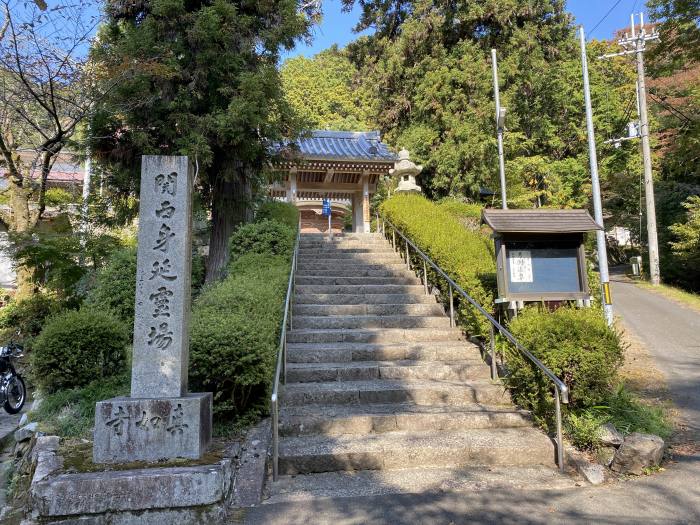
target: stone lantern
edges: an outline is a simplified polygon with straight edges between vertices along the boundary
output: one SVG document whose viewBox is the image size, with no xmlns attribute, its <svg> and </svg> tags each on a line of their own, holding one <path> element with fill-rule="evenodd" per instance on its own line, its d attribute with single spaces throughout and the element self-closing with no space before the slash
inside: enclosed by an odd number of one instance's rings
<svg viewBox="0 0 700 525">
<path fill-rule="evenodd" d="M 417 165 L 409 159 L 409 153 L 406 149 L 402 149 L 398 155 L 398 160 L 395 164 L 395 168 L 388 172 L 399 179 L 399 183 L 396 192 L 421 192 L 421 187 L 416 184 L 416 176 L 421 172 L 423 167 L 419 165 Z"/>
</svg>

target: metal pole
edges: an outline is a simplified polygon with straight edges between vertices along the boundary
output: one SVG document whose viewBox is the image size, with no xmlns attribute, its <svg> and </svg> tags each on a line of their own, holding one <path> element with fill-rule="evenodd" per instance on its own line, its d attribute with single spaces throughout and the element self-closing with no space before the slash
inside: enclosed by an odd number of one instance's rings
<svg viewBox="0 0 700 525">
<path fill-rule="evenodd" d="M 406 244 L 406 257 L 407 267 L 409 271 L 411 268 L 410 264 L 409 245 L 407 241 Z"/>
<path fill-rule="evenodd" d="M 559 469 L 563 473 L 565 469 L 564 460 L 563 440 L 562 431 L 561 405 L 560 398 L 560 394 L 558 389 L 556 386 L 554 387 L 555 393 L 556 428 L 557 436 L 557 453 Z"/>
<path fill-rule="evenodd" d="M 277 397 L 278 396 L 274 395 L 272 401 L 272 426 L 273 466 L 273 481 L 277 481 L 278 477 L 278 466 L 279 448 L 278 425 L 278 414 Z"/>
<path fill-rule="evenodd" d="M 396 230 L 392 229 L 392 246 L 396 251 L 396 244 L 395 231 Z"/>
<path fill-rule="evenodd" d="M 593 123 L 585 37 L 582 25 L 579 30 L 584 92 L 590 169 L 591 173 L 594 214 L 595 221 L 603 228 L 596 231 L 596 236 L 600 277 L 602 292 L 602 301 L 605 318 L 610 327 L 613 323 L 613 310 L 609 284 L 609 279 L 606 244 L 602 208 L 594 128 Z"/>
<path fill-rule="evenodd" d="M 449 285 L 449 289 L 450 311 L 450 327 L 454 327 L 455 323 L 454 322 L 454 306 L 452 285 L 450 283 Z"/>
<path fill-rule="evenodd" d="M 496 362 L 495 343 L 495 335 L 494 328 L 493 324 L 490 324 L 490 343 L 491 365 L 491 379 L 494 380 L 498 378 Z"/>
<path fill-rule="evenodd" d="M 428 291 L 427 272 L 427 268 L 425 260 L 423 258 L 423 278 L 424 284 L 425 294 L 428 295 Z"/>
<path fill-rule="evenodd" d="M 636 44 L 636 57 L 638 80 L 638 91 L 640 115 L 640 130 L 643 159 L 645 197 L 648 243 L 650 280 L 652 285 L 660 285 L 659 253 L 655 206 L 652 166 L 649 136 L 649 126 L 648 119 L 644 61 L 643 57 L 645 37 L 642 14 L 640 18 L 640 29 Z"/>
<path fill-rule="evenodd" d="M 499 125 L 500 109 L 501 111 L 500 100 L 497 64 L 496 49 L 491 49 L 492 69 L 493 76 L 494 92 L 496 111 L 496 125 L 498 148 L 499 168 L 501 191 L 502 208 L 507 210 L 506 182 L 504 161 L 503 140 L 503 127 Z"/>
</svg>

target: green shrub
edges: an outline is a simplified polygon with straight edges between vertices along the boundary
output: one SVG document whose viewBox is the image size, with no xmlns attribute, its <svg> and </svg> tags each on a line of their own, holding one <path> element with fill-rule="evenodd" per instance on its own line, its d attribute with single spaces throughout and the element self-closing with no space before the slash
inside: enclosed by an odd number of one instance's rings
<svg viewBox="0 0 700 525">
<path fill-rule="evenodd" d="M 60 390 L 45 397 L 37 410 L 29 414 L 30 420 L 38 422 L 41 431 L 50 434 L 69 438 L 73 437 L 92 438 L 96 402 L 120 396 L 128 396 L 130 388 L 130 376 L 128 371 L 114 376 L 93 381 L 85 386 L 78 388 Z"/>
<path fill-rule="evenodd" d="M 600 310 L 591 308 L 578 309 L 572 308 L 561 308 L 553 312 L 541 311 L 535 306 L 522 311 L 509 325 L 509 329 L 520 342 L 525 347 L 569 387 L 569 409 L 575 411 L 603 404 L 616 384 L 617 371 L 623 360 L 623 346 L 618 333 L 608 327 Z M 515 399 L 520 405 L 532 410 L 536 416 L 547 419 L 553 414 L 552 383 L 518 350 L 509 344 L 504 346 L 509 374 L 507 380 Z"/>
<path fill-rule="evenodd" d="M 96 273 L 94 286 L 88 291 L 85 301 L 85 305 L 98 309 L 111 311 L 129 326 L 133 326 L 135 302 L 136 276 L 136 267 L 137 263 L 136 248 L 124 248 L 113 253 L 104 267 Z"/>
<path fill-rule="evenodd" d="M 648 405 L 638 399 L 621 384 L 614 391 L 609 393 L 603 404 L 566 414 L 565 422 L 565 430 L 574 445 L 582 449 L 597 449 L 600 445 L 599 427 L 606 423 L 611 423 L 624 435 L 636 432 L 655 434 L 667 439 L 673 430 L 670 422 L 661 408 Z"/>
<path fill-rule="evenodd" d="M 401 230 L 421 249 L 485 309 L 491 310 L 496 289 L 494 253 L 491 239 L 486 236 L 466 228 L 450 213 L 435 203 L 419 195 L 395 195 L 381 204 L 381 213 Z M 488 321 L 465 302 L 457 300 L 456 304 L 458 319 L 473 335 L 488 333 Z M 429 282 L 440 287 L 445 296 L 447 292 L 447 284 L 435 275 L 429 275 Z"/>
<path fill-rule="evenodd" d="M 480 220 L 484 206 L 480 204 L 468 203 L 452 198 L 447 198 L 438 202 L 439 207 L 457 218 L 468 218 Z"/>
<path fill-rule="evenodd" d="M 261 222 L 265 220 L 273 220 L 284 224 L 288 226 L 296 232 L 299 221 L 299 213 L 298 208 L 294 205 L 289 203 L 277 201 L 267 201 L 261 205 L 256 214 L 256 222 Z"/>
<path fill-rule="evenodd" d="M 44 392 L 51 393 L 63 389 L 83 386 L 99 378 L 107 377 L 124 372 L 126 360 L 125 348 L 131 336 L 124 323 L 110 313 L 90 308 L 84 308 L 76 311 L 67 311 L 52 317 L 47 321 L 40 335 L 35 339 L 31 356 L 31 366 L 33 379 Z"/>
<path fill-rule="evenodd" d="M 73 203 L 77 201 L 76 197 L 72 194 L 66 190 L 61 188 L 48 188 L 45 193 L 45 202 L 47 206 L 61 206 Z"/>
<path fill-rule="evenodd" d="M 239 227 L 230 238 L 230 257 L 232 262 L 242 255 L 252 253 L 274 255 L 288 255 L 292 253 L 296 235 L 296 231 L 281 222 L 266 219 L 258 223 L 245 224 Z"/>
<path fill-rule="evenodd" d="M 30 297 L 17 301 L 13 301 L 0 309 L 0 331 L 2 331 L 2 339 L 12 339 L 16 342 L 21 341 L 26 343 L 40 333 L 47 317 L 59 311 L 62 306 L 62 302 L 50 295 L 38 293 Z M 2 345 L 8 341 L 0 341 Z M 20 335 L 15 335 L 19 329 Z"/>
<path fill-rule="evenodd" d="M 190 335 L 190 381 L 194 391 L 210 391 L 214 393 L 214 413 L 218 419 L 244 416 L 251 411 L 263 409 L 266 405 L 274 370 L 283 306 L 290 267 L 289 254 L 278 256 L 251 253 L 242 256 L 230 265 L 228 277 L 220 282 L 204 287 L 193 306 Z"/>
<path fill-rule="evenodd" d="M 96 272 L 93 285 L 87 292 L 84 303 L 88 306 L 112 312 L 129 326 L 133 327 L 134 318 L 137 262 L 137 247 L 127 247 L 113 253 L 104 267 Z M 197 290 L 202 286 L 204 279 L 204 261 L 202 256 L 193 252 L 191 285 L 193 290 Z"/>
</svg>

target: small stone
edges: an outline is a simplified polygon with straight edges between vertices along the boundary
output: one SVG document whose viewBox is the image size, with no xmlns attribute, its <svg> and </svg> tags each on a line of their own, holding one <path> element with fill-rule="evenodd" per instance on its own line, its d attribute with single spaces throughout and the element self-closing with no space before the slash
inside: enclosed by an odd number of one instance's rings
<svg viewBox="0 0 700 525">
<path fill-rule="evenodd" d="M 610 446 L 619 447 L 624 442 L 624 438 L 622 434 L 618 431 L 612 423 L 607 423 L 598 427 L 598 436 L 601 443 L 606 446 Z"/>
<path fill-rule="evenodd" d="M 579 472 L 583 475 L 586 480 L 593 485 L 599 485 L 605 482 L 605 469 L 602 465 L 590 463 L 586 465 L 579 468 Z"/>
<path fill-rule="evenodd" d="M 36 433 L 38 426 L 38 422 L 33 422 L 22 427 L 15 431 L 14 436 L 16 442 L 22 442 L 28 440 Z"/>
<path fill-rule="evenodd" d="M 599 463 L 605 466 L 610 466 L 612 462 L 615 455 L 617 449 L 612 446 L 603 446 L 598 449 L 596 453 L 596 458 Z"/>
<path fill-rule="evenodd" d="M 19 421 L 19 424 L 17 424 L 21 427 L 27 424 L 28 420 L 28 415 L 25 413 L 23 413 Z"/>
<path fill-rule="evenodd" d="M 36 439 L 36 442 L 32 450 L 32 461 L 35 462 L 41 453 L 55 453 L 58 449 L 60 440 L 58 436 L 41 436 Z"/>
<path fill-rule="evenodd" d="M 628 436 L 617 451 L 613 460 L 611 468 L 616 472 L 623 474 L 629 474 L 641 475 L 644 468 L 658 466 L 662 460 L 665 444 L 663 439 L 656 435 L 637 433 L 633 433 Z"/>
<path fill-rule="evenodd" d="M 257 447 L 260 443 L 260 440 L 253 440 L 251 443 L 251 444 L 253 448 Z"/>
</svg>

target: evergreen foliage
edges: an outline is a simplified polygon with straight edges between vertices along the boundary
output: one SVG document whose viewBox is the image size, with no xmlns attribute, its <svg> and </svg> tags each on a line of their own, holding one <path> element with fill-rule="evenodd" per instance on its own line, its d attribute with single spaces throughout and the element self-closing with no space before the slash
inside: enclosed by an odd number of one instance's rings
<svg viewBox="0 0 700 525">
<path fill-rule="evenodd" d="M 97 111 L 92 123 L 93 151 L 106 164 L 116 169 L 117 176 L 128 180 L 127 188 L 136 188 L 140 154 L 187 155 L 198 164 L 200 190 L 211 211 L 212 220 L 207 267 L 207 282 L 219 278 L 226 264 L 228 238 L 237 225 L 251 218 L 254 193 L 266 182 L 263 168 L 268 157 L 270 142 L 295 133 L 297 122 L 283 96 L 277 64 L 281 50 L 291 48 L 297 39 L 307 36 L 310 25 L 317 15 L 315 1 L 302 4 L 294 0 L 263 2 L 217 0 L 210 2 L 171 0 L 129 3 L 113 0 L 106 4 L 107 20 L 100 33 L 99 44 L 93 48 L 93 57 L 105 83 L 114 84 L 109 98 Z"/>
<path fill-rule="evenodd" d="M 249 253 L 232 262 L 228 270 L 229 276 L 222 281 L 205 287 L 193 305 L 190 336 L 190 355 L 189 376 L 193 391 L 208 391 L 214 393 L 214 414 L 217 419 L 239 418 L 251 413 L 265 411 L 276 360 L 283 306 L 290 268 L 289 254 L 275 256 L 268 254 Z"/>
<path fill-rule="evenodd" d="M 286 60 L 281 69 L 281 77 L 286 100 L 301 119 L 305 129 L 319 129 L 365 131 L 370 129 L 369 116 L 370 104 L 364 95 L 367 91 L 357 77 L 355 66 L 350 61 L 345 51 L 334 46 L 310 58 L 299 56 Z"/>
<path fill-rule="evenodd" d="M 560 308 L 553 312 L 543 311 L 534 306 L 521 311 L 509 324 L 508 328 L 517 340 L 568 386 L 570 391 L 568 410 L 576 411 L 603 404 L 617 384 L 617 371 L 623 360 L 623 346 L 619 334 L 608 327 L 599 309 L 587 308 Z M 554 413 L 553 385 L 528 358 L 510 344 L 503 342 L 508 370 L 507 382 L 517 403 L 530 410 L 538 417 L 550 422 Z"/>
<path fill-rule="evenodd" d="M 486 235 L 467 229 L 450 212 L 422 196 L 413 194 L 407 195 L 397 194 L 386 201 L 380 206 L 381 213 L 406 235 L 472 297 L 488 311 L 492 308 L 496 287 L 494 254 L 491 239 Z M 456 312 L 461 325 L 468 329 L 471 335 L 488 334 L 488 321 L 472 307 L 455 295 Z M 448 295 L 448 284 L 430 269 L 428 280 L 433 285 L 439 287 L 444 298 Z M 417 258 L 416 263 L 423 264 Z"/>
<path fill-rule="evenodd" d="M 137 264 L 135 247 L 128 247 L 115 252 L 110 258 L 105 267 L 96 274 L 94 286 L 89 290 L 85 299 L 85 305 L 94 308 L 111 311 L 129 326 L 133 328 L 135 303 L 136 277 L 136 270 Z"/>
<path fill-rule="evenodd" d="M 294 204 L 276 201 L 267 201 L 260 206 L 256 215 L 256 221 L 260 222 L 264 220 L 273 220 L 286 225 L 295 231 L 298 229 L 299 217 L 299 210 Z"/>
<path fill-rule="evenodd" d="M 77 310 L 68 310 L 49 319 L 40 334 L 34 341 L 31 357 L 31 374 L 35 383 L 46 393 L 83 386 L 99 378 L 105 378 L 124 372 L 126 365 L 126 347 L 130 340 L 130 334 L 125 324 L 110 313 L 88 308 Z"/>
<path fill-rule="evenodd" d="M 237 229 L 230 239 L 230 259 L 234 261 L 245 254 L 290 255 L 293 250 L 296 232 L 283 223 L 266 219 L 261 222 L 245 224 Z"/>
</svg>

